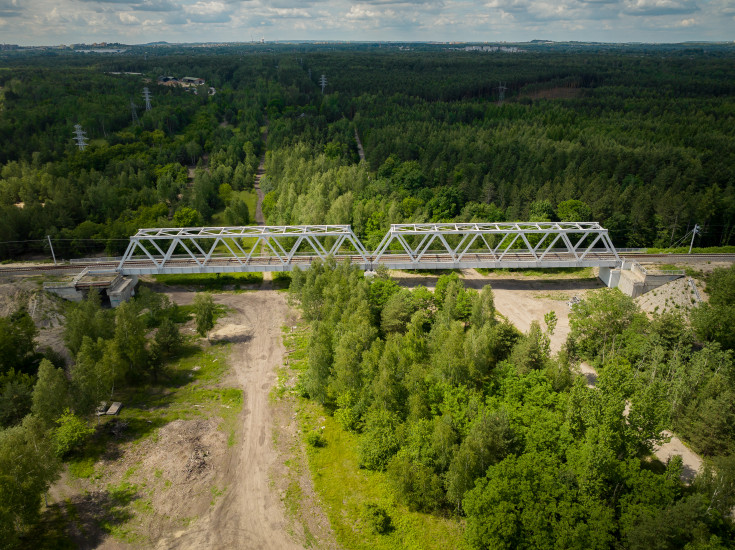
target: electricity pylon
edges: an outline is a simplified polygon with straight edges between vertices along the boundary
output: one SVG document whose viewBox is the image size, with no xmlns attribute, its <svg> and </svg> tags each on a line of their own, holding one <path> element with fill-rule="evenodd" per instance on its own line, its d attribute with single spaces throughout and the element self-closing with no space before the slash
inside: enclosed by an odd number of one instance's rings
<svg viewBox="0 0 735 550">
<path fill-rule="evenodd" d="M 80 124 L 75 124 L 74 129 L 75 138 L 78 147 L 80 151 L 84 151 L 86 147 L 87 143 L 86 132 L 84 132 Z"/>
</svg>

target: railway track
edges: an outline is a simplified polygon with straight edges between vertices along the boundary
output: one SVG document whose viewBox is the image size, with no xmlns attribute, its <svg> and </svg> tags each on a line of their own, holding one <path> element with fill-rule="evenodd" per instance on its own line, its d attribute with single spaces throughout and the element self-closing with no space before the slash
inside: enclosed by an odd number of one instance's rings
<svg viewBox="0 0 735 550">
<path fill-rule="evenodd" d="M 6 276 L 30 274 L 55 274 L 77 273 L 86 268 L 103 270 L 118 269 L 119 262 L 89 262 L 53 265 L 47 264 L 30 264 L 7 266 L 0 266 L 0 276 Z M 735 254 L 654 254 L 626 252 L 618 255 L 624 260 L 644 262 L 664 263 L 682 261 L 699 263 L 715 261 L 724 262 L 735 262 Z M 210 258 L 206 265 L 210 267 L 223 267 L 234 268 L 246 265 L 250 268 L 279 266 L 283 263 L 277 257 L 254 257 L 246 264 L 233 257 L 221 258 Z M 449 254 L 427 253 L 421 257 L 421 264 L 454 264 L 453 258 Z M 498 255 L 486 253 L 468 253 L 462 258 L 462 262 L 486 262 L 490 264 L 498 261 Z M 408 254 L 386 254 L 378 261 L 389 267 L 393 264 L 404 264 L 412 262 Z M 172 259 L 167 262 L 167 267 L 185 269 L 198 267 L 197 261 L 190 259 Z M 528 253 L 519 254 L 505 253 L 502 262 L 534 262 L 534 257 Z M 155 269 L 156 265 L 149 258 L 126 261 L 126 267 Z M 317 259 L 317 256 L 295 256 L 291 261 L 292 265 L 307 266 Z M 573 261 L 574 257 L 568 254 L 546 254 L 545 260 Z M 347 259 L 356 264 L 365 264 L 361 255 L 340 255 L 334 259 L 341 261 Z M 591 254 L 586 257 L 591 261 L 600 260 L 614 260 L 613 254 Z M 368 261 L 372 262 L 372 256 L 368 256 Z"/>
</svg>

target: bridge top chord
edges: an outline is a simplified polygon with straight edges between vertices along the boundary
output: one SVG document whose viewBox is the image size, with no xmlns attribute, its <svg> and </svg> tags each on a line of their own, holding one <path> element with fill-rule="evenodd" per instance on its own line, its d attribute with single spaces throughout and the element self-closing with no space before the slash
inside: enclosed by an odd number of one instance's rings
<svg viewBox="0 0 735 550">
<path fill-rule="evenodd" d="M 130 238 L 135 239 L 143 238 L 148 239 L 195 238 L 230 238 L 276 236 L 292 236 L 307 235 L 330 236 L 353 235 L 350 225 L 306 225 L 304 226 L 245 226 L 211 227 L 163 228 L 141 229 Z"/>
<path fill-rule="evenodd" d="M 421 234 L 429 232 L 441 232 L 445 234 L 481 232 L 488 233 L 504 233 L 515 232 L 534 233 L 559 232 L 573 233 L 607 231 L 597 222 L 496 222 L 492 223 L 434 223 L 412 224 L 392 224 L 389 232 L 407 234 Z"/>
</svg>

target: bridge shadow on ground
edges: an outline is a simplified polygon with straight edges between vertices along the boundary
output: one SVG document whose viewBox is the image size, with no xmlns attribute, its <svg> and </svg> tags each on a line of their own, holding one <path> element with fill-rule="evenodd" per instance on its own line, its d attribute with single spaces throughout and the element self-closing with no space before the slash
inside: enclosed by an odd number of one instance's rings
<svg viewBox="0 0 735 550">
<path fill-rule="evenodd" d="M 468 274 L 461 278 L 467 288 L 480 289 L 489 284 L 493 289 L 502 290 L 529 291 L 579 291 L 596 289 L 606 287 L 598 278 L 554 278 L 550 277 L 542 278 L 533 278 L 520 275 L 516 277 L 505 276 L 501 277 L 488 277 L 477 274 Z M 430 288 L 434 287 L 439 276 L 433 275 L 402 274 L 398 275 L 392 274 L 399 285 L 410 288 L 422 285 Z"/>
</svg>

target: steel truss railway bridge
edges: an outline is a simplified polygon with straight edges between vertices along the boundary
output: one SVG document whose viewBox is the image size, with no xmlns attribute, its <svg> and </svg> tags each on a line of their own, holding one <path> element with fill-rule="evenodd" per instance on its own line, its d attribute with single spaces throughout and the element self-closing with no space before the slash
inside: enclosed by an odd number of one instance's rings
<svg viewBox="0 0 735 550">
<path fill-rule="evenodd" d="M 390 227 L 374 252 L 368 251 L 349 225 L 267 226 L 176 228 L 140 229 L 131 239 L 129 245 L 116 270 L 124 275 L 290 271 L 296 267 L 307 268 L 312 262 L 333 257 L 338 263 L 347 260 L 369 272 L 381 264 L 393 269 L 532 268 L 590 267 L 617 268 L 622 262 L 605 229 L 597 222 L 514 222 L 510 223 L 452 223 L 396 224 Z"/>
</svg>

